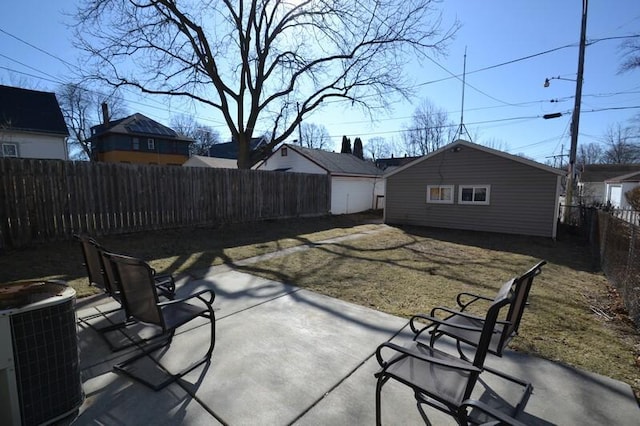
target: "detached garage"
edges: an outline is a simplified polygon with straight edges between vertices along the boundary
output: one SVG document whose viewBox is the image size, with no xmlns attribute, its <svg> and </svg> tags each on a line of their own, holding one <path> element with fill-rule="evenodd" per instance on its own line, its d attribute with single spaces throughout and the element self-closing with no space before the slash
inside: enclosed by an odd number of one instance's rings
<svg viewBox="0 0 640 426">
<path fill-rule="evenodd" d="M 385 223 L 414 225 L 480 231 L 539 236 L 555 238 L 561 186 L 561 180 L 566 172 L 530 160 L 462 140 L 458 140 L 432 153 L 422 157 L 386 175 Z"/>
<path fill-rule="evenodd" d="M 384 181 L 382 177 L 382 171 L 369 161 L 365 161 L 351 154 L 330 152 L 316 149 L 312 149 L 289 144 L 284 144 L 275 151 L 265 160 L 255 168 L 262 170 L 270 170 L 301 173 L 326 174 L 330 176 L 331 182 L 331 214 L 347 214 L 382 208 L 384 197 Z"/>
</svg>

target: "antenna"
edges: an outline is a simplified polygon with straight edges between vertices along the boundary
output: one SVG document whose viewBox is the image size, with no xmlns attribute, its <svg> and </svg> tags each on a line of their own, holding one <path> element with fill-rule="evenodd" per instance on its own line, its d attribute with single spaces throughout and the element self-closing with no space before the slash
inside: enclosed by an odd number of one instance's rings
<svg viewBox="0 0 640 426">
<path fill-rule="evenodd" d="M 463 69 L 462 92 L 462 98 L 461 113 L 460 124 L 454 136 L 454 140 L 462 137 L 464 132 L 467 136 L 469 141 L 472 141 L 471 135 L 469 133 L 464 123 L 464 101 L 466 81 L 466 67 L 467 47 L 465 46 L 464 60 Z"/>
</svg>

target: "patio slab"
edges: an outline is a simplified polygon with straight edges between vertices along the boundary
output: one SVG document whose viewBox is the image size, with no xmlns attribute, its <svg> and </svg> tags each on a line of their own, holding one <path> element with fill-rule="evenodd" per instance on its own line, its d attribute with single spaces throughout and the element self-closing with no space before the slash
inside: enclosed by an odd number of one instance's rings
<svg viewBox="0 0 640 426">
<path fill-rule="evenodd" d="M 201 424 L 338 425 L 375 423 L 375 380 L 373 373 L 379 369 L 374 354 L 378 344 L 388 340 L 403 344 L 410 338 L 404 319 L 284 284 L 219 267 L 201 280 L 182 281 L 178 292 L 182 295 L 205 288 L 214 288 L 217 340 L 211 363 L 197 368 L 181 381 L 157 393 L 110 370 L 120 358 L 99 341 L 91 328 L 85 327 L 80 334 L 84 389 L 87 397 L 75 424 Z M 509 352 L 501 359 L 490 356 L 487 362 L 533 383 L 534 393 L 529 400 L 523 419 L 527 424 L 636 425 L 640 410 L 630 387 L 624 383 L 523 354 Z M 153 356 L 164 367 L 173 372 L 206 350 L 209 339 L 209 326 L 204 322 L 179 331 L 168 350 Z M 412 393 L 405 387 L 391 381 L 383 388 L 383 424 L 424 424 L 416 409 Z M 483 375 L 487 390 L 496 392 L 510 403 L 520 391 L 502 380 Z M 456 424 L 450 417 L 429 408 L 427 412 L 432 424 Z M 151 359 L 143 358 L 141 366 L 153 374 L 155 365 Z M 479 387 L 476 397 L 485 399 L 490 393 Z M 443 350 L 455 352 L 453 345 L 444 341 Z"/>
</svg>

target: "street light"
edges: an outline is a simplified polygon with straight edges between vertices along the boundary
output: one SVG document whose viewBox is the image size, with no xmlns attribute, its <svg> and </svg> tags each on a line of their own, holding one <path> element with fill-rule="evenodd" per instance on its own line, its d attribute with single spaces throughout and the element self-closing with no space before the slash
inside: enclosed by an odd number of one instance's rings
<svg viewBox="0 0 640 426">
<path fill-rule="evenodd" d="M 544 84 L 543 84 L 545 88 L 549 87 L 550 85 L 550 81 L 553 80 L 563 80 L 576 82 L 578 80 L 569 79 L 558 76 L 556 77 L 554 77 L 546 78 Z"/>
</svg>

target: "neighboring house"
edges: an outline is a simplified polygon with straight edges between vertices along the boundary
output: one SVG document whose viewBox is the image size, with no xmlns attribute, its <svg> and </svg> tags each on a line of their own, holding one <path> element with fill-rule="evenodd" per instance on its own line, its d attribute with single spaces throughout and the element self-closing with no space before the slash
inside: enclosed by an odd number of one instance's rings
<svg viewBox="0 0 640 426">
<path fill-rule="evenodd" d="M 344 214 L 382 208 L 384 201 L 384 182 L 382 178 L 382 172 L 371 162 L 362 160 L 351 154 L 345 154 L 307 148 L 289 144 L 284 144 L 265 160 L 255 167 L 260 170 L 273 170 L 287 172 L 322 174 L 329 174 L 331 181 L 331 205 L 330 210 L 332 214 Z"/>
<path fill-rule="evenodd" d="M 384 216 L 385 223 L 413 225 L 549 237 L 555 238 L 562 178 L 565 173 L 557 169 L 520 157 L 462 140 L 459 140 L 393 171 L 386 175 L 386 204 Z"/>
<path fill-rule="evenodd" d="M 215 144 L 209 148 L 209 157 L 213 158 L 237 160 L 239 155 L 239 146 L 236 140 L 232 140 L 231 142 Z M 257 161 L 263 160 L 269 156 L 271 152 L 266 146 L 268 142 L 266 138 L 262 137 L 252 138 L 250 142 L 250 150 Z"/>
<path fill-rule="evenodd" d="M 43 159 L 68 159 L 67 140 L 69 133 L 56 97 L 54 93 L 30 90 L 0 85 L 0 157 L 32 158 Z"/>
<path fill-rule="evenodd" d="M 193 167 L 216 168 L 226 168 L 237 169 L 237 160 L 233 159 L 219 158 L 215 158 L 204 156 L 194 155 L 181 166 L 186 167 Z"/>
<path fill-rule="evenodd" d="M 640 164 L 589 164 L 582 167 L 577 180 L 578 192 L 580 199 L 580 203 L 588 206 L 595 205 L 606 204 L 608 197 L 608 191 L 605 183 L 607 180 L 614 179 L 621 176 L 640 171 Z"/>
<path fill-rule="evenodd" d="M 141 114 L 137 113 L 128 117 L 92 127 L 90 140 L 92 149 L 92 158 L 97 161 L 104 162 L 149 164 L 168 165 L 181 165 L 189 159 L 189 146 L 194 140 L 183 136 L 173 130 Z"/>
<path fill-rule="evenodd" d="M 629 191 L 640 185 L 640 165 L 637 165 L 639 170 L 628 174 L 609 179 L 605 181 L 605 191 L 606 195 L 605 202 L 616 208 L 624 209 L 628 209 L 632 208 L 630 204 L 627 201 L 625 194 Z"/>
</svg>

